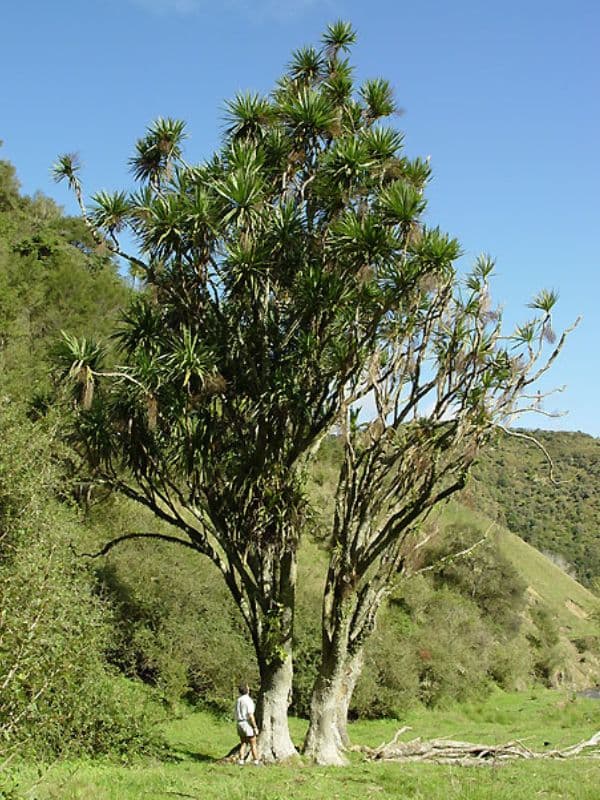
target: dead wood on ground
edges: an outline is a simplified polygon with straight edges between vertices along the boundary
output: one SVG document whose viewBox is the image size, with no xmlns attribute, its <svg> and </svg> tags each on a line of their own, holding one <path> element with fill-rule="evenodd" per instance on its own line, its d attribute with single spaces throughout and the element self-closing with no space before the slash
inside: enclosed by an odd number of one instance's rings
<svg viewBox="0 0 600 800">
<path fill-rule="evenodd" d="M 520 741 L 515 741 L 500 745 L 478 744 L 444 738 L 423 741 L 420 737 L 407 742 L 398 742 L 399 737 L 411 728 L 405 727 L 398 731 L 391 742 L 383 744 L 376 748 L 371 748 L 363 746 L 354 748 L 364 753 L 371 760 L 409 762 L 427 761 L 435 763 L 465 766 L 493 765 L 516 759 L 563 759 L 575 757 L 600 758 L 600 731 L 589 739 L 563 749 L 546 750 L 542 752 L 533 751 Z"/>
</svg>

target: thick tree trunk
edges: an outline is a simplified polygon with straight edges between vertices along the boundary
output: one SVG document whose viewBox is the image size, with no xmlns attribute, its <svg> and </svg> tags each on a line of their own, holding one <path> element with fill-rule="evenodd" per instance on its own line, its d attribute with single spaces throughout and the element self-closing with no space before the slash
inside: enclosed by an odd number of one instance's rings
<svg viewBox="0 0 600 800">
<path fill-rule="evenodd" d="M 348 763 L 344 753 L 351 745 L 347 729 L 348 711 L 352 697 L 363 664 L 362 651 L 352 656 L 344 652 L 344 647 L 338 647 L 336 652 L 330 653 L 321 662 L 320 671 L 314 686 L 311 702 L 310 722 L 304 745 L 304 754 L 320 765 L 344 765 Z"/>
<path fill-rule="evenodd" d="M 343 747 L 347 749 L 352 745 L 349 737 L 347 728 L 348 720 L 348 713 L 354 690 L 361 673 L 363 664 L 363 652 L 361 648 L 355 655 L 349 658 L 345 666 L 341 700 L 338 708 L 336 721 L 338 734 Z"/>
<path fill-rule="evenodd" d="M 329 636 L 324 634 L 318 675 L 312 692 L 309 727 L 304 744 L 304 753 L 316 763 L 324 765 L 343 765 L 348 762 L 344 754 L 348 740 L 346 724 L 348 707 L 355 682 L 351 680 L 353 672 L 350 668 L 355 660 L 348 652 L 349 618 L 348 608 L 345 613 L 340 614 L 336 628 Z"/>
<path fill-rule="evenodd" d="M 292 658 L 290 653 L 284 661 L 268 664 L 264 662 L 260 662 L 261 686 L 257 704 L 257 720 L 260 730 L 258 743 L 261 760 L 267 763 L 285 760 L 299 755 L 291 739 L 288 723 L 288 708 L 292 687 Z"/>
<path fill-rule="evenodd" d="M 304 754 L 320 765 L 345 765 L 347 760 L 343 753 L 345 748 L 338 726 L 338 715 L 344 693 L 343 676 L 339 670 L 328 676 L 323 664 L 314 686 L 311 702 L 310 722 L 304 745 Z"/>
</svg>

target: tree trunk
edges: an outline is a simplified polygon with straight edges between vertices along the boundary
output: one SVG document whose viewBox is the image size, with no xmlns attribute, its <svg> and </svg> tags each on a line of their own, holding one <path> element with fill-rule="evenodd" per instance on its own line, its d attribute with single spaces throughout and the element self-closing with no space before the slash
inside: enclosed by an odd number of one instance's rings
<svg viewBox="0 0 600 800">
<path fill-rule="evenodd" d="M 314 686 L 311 702 L 310 722 L 304 745 L 304 753 L 318 764 L 327 765 L 346 765 L 347 760 L 344 754 L 351 744 L 347 729 L 348 711 L 356 683 L 361 672 L 363 661 L 362 649 L 355 656 L 343 652 L 343 647 L 338 647 L 337 652 L 331 653 L 321 661 L 320 671 Z"/>
<path fill-rule="evenodd" d="M 261 679 L 261 687 L 257 704 L 257 721 L 260 731 L 258 742 L 260 759 L 267 763 L 285 760 L 299 755 L 290 737 L 288 722 L 288 709 L 292 686 L 292 658 L 290 652 L 283 662 L 265 663 L 262 659 L 259 663 Z"/>
<path fill-rule="evenodd" d="M 304 745 L 304 754 L 317 763 L 323 765 L 347 765 L 347 760 L 343 753 L 345 748 L 338 726 L 338 714 L 343 702 L 344 688 L 343 674 L 339 669 L 328 675 L 326 665 L 322 664 L 314 687 L 311 701 L 310 722 Z"/>
<path fill-rule="evenodd" d="M 355 682 L 352 678 L 354 672 L 349 668 L 355 661 L 348 651 L 350 609 L 346 608 L 338 617 L 337 625 L 330 635 L 323 635 L 322 649 L 318 675 L 312 692 L 309 727 L 304 744 L 304 753 L 316 763 L 324 765 L 345 765 L 347 761 L 344 752 L 348 740 L 346 724 L 348 707 Z"/>
<path fill-rule="evenodd" d="M 341 698 L 337 713 L 336 725 L 340 741 L 344 749 L 348 749 L 352 745 L 347 731 L 348 717 L 348 713 L 353 694 L 357 681 L 361 674 L 363 663 L 363 652 L 361 648 L 356 654 L 349 658 L 345 667 Z"/>
<path fill-rule="evenodd" d="M 263 630 L 263 638 L 257 649 L 257 658 L 260 672 L 261 688 L 257 705 L 257 720 L 260 730 L 258 743 L 261 760 L 268 763 L 285 760 L 299 755 L 291 739 L 288 723 L 288 708 L 291 700 L 293 671 L 292 642 L 297 570 L 297 556 L 295 548 L 289 548 L 282 553 L 278 561 L 269 561 L 269 570 L 278 576 L 274 583 L 278 590 L 271 599 L 275 601 L 277 612 Z"/>
</svg>

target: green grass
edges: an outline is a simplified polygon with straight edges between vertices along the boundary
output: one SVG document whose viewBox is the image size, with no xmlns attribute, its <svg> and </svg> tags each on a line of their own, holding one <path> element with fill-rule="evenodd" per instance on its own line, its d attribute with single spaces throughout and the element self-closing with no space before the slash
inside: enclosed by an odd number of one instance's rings
<svg viewBox="0 0 600 800">
<path fill-rule="evenodd" d="M 499 767 L 485 766 L 472 768 L 416 764 L 366 762 L 361 754 L 353 753 L 350 768 L 321 768 L 299 762 L 292 765 L 260 768 L 225 766 L 216 761 L 236 742 L 232 724 L 205 713 L 194 713 L 164 725 L 167 746 L 164 758 L 140 759 L 126 765 L 105 761 L 60 762 L 39 775 L 32 766 L 21 765 L 18 775 L 21 790 L 29 800 L 132 800 L 186 797 L 208 800 L 289 800 L 387 798 L 491 800 L 516 800 L 523 798 L 598 800 L 598 760 L 517 762 Z M 494 693 L 486 701 L 433 712 L 414 710 L 404 719 L 354 723 L 351 731 L 354 742 L 374 746 L 390 739 L 400 725 L 411 725 L 412 731 L 405 738 L 446 736 L 478 742 L 501 743 L 518 738 L 532 749 L 543 749 L 545 740 L 557 748 L 586 738 L 600 728 L 600 703 L 559 693 L 539 690 L 531 693 L 515 694 Z M 294 719 L 290 722 L 294 739 L 300 743 L 307 723 Z"/>
<path fill-rule="evenodd" d="M 592 593 L 567 574 L 534 548 L 509 531 L 502 529 L 498 537 L 501 551 L 511 559 L 528 585 L 534 588 L 537 594 L 554 615 L 560 626 L 566 628 L 572 636 L 591 635 L 598 632 L 597 625 L 589 618 L 599 602 Z"/>
</svg>

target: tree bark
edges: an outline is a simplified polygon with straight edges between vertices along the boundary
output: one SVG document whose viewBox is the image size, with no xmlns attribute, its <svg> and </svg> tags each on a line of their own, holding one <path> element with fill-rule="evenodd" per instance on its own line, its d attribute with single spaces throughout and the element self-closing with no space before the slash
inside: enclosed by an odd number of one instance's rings
<svg viewBox="0 0 600 800">
<path fill-rule="evenodd" d="M 345 746 L 341 736 L 338 724 L 338 714 L 343 703 L 344 689 L 343 672 L 336 668 L 332 674 L 328 674 L 327 665 L 322 664 L 314 687 L 311 701 L 310 722 L 304 745 L 304 754 L 318 764 L 325 765 L 344 765 L 348 763 L 344 753 Z"/>
<path fill-rule="evenodd" d="M 331 653 L 322 660 L 318 677 L 315 683 L 311 700 L 310 722 L 304 745 L 304 754 L 320 765 L 344 765 L 348 763 L 344 753 L 351 745 L 347 729 L 348 711 L 356 683 L 361 672 L 363 661 L 362 649 L 355 654 L 343 653 L 344 645 L 340 643 L 335 653 Z"/>
<path fill-rule="evenodd" d="M 344 749 L 350 748 L 351 743 L 347 728 L 349 709 L 356 684 L 361 673 L 364 659 L 363 656 L 363 650 L 359 649 L 357 653 L 349 658 L 345 666 L 341 700 L 337 712 L 337 720 L 336 720 L 338 735 Z"/>
<path fill-rule="evenodd" d="M 292 643 L 297 571 L 297 557 L 295 548 L 289 548 L 277 559 L 268 560 L 269 568 L 275 579 L 272 583 L 277 591 L 271 590 L 274 612 L 263 621 L 262 637 L 257 637 L 257 658 L 260 672 L 261 686 L 257 706 L 257 720 L 260 731 L 258 743 L 260 758 L 267 763 L 283 761 L 298 755 L 289 733 L 288 708 L 291 700 L 293 671 Z"/>
<path fill-rule="evenodd" d="M 291 739 L 288 723 L 288 709 L 292 688 L 292 659 L 290 646 L 288 654 L 284 661 L 280 661 L 268 663 L 261 659 L 259 663 L 261 680 L 261 686 L 257 703 L 257 720 L 260 731 L 258 740 L 259 752 L 262 761 L 269 763 L 282 761 L 297 756 L 298 752 Z"/>
</svg>

